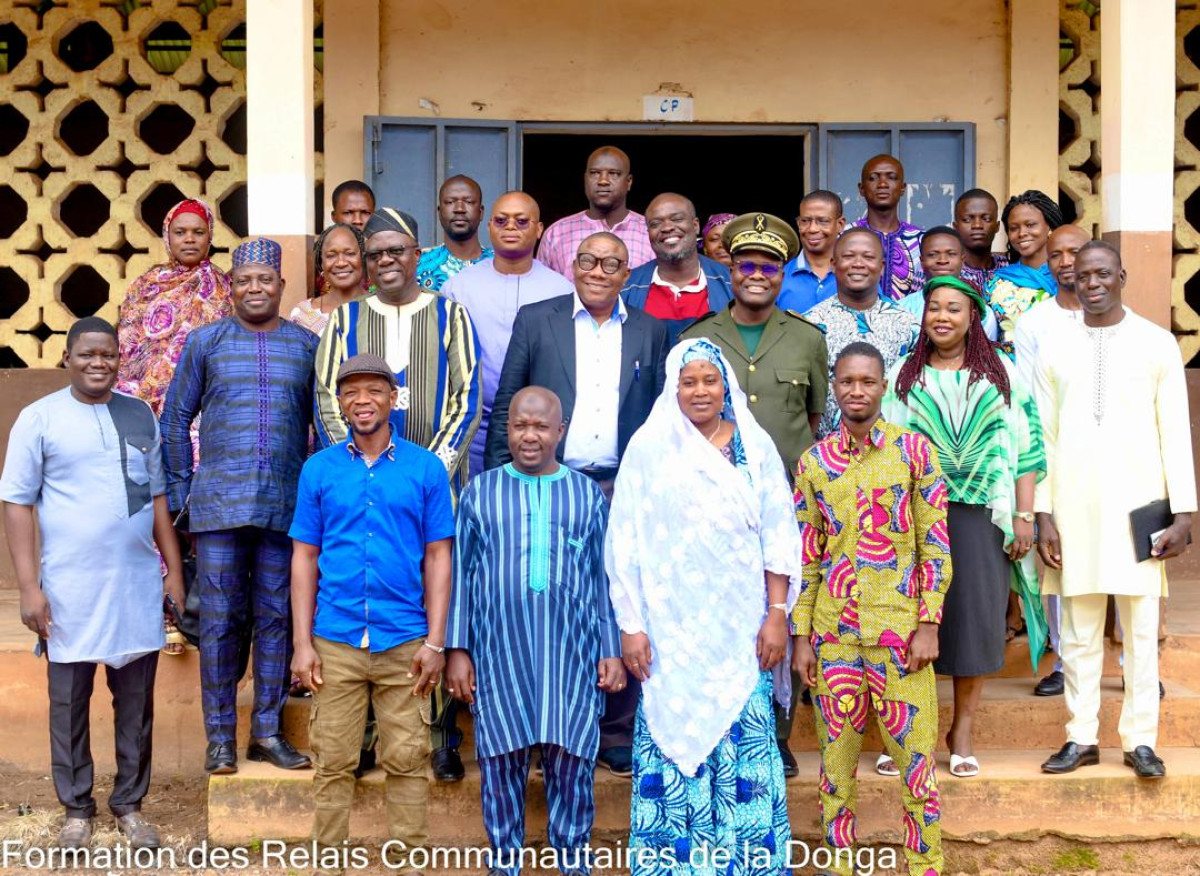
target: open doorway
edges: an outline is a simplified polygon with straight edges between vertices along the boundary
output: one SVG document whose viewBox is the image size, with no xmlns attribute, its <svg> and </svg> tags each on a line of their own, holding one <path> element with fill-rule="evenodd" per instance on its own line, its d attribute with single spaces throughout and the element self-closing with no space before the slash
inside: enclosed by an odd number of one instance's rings
<svg viewBox="0 0 1200 876">
<path fill-rule="evenodd" d="M 538 201 L 545 224 L 587 208 L 582 184 L 587 156 L 602 145 L 616 145 L 630 156 L 633 185 L 628 202 L 630 208 L 642 213 L 653 196 L 668 191 L 684 194 L 694 202 L 701 225 L 714 213 L 768 212 L 791 222 L 807 186 L 806 127 L 722 126 L 704 130 L 625 125 L 618 130 L 591 126 L 540 126 L 526 123 L 522 130 L 522 188 Z"/>
</svg>

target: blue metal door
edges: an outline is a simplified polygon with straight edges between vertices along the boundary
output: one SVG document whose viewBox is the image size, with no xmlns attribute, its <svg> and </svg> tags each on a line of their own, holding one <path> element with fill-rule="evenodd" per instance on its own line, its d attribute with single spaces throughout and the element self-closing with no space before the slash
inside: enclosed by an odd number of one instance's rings
<svg viewBox="0 0 1200 876">
<path fill-rule="evenodd" d="M 476 180 L 483 190 L 484 217 L 489 215 L 491 202 L 505 191 L 519 187 L 519 149 L 516 124 L 512 122 L 416 118 L 369 117 L 365 120 L 367 181 L 375 191 L 378 205 L 403 209 L 417 218 L 423 247 L 443 243 L 443 233 L 436 217 L 437 192 L 446 178 L 463 173 Z M 481 228 L 481 241 L 489 242 L 485 226 Z"/>
<path fill-rule="evenodd" d="M 827 124 L 819 126 L 819 186 L 840 193 L 847 218 L 851 222 L 865 214 L 865 203 L 858 190 L 862 167 L 868 159 L 883 152 L 900 158 L 905 170 L 906 194 L 899 207 L 900 218 L 924 228 L 952 221 L 954 201 L 961 193 L 975 185 L 975 156 L 974 125 L 969 123 L 931 123 L 927 124 Z M 1005 193 L 995 193 L 1002 204 Z"/>
</svg>

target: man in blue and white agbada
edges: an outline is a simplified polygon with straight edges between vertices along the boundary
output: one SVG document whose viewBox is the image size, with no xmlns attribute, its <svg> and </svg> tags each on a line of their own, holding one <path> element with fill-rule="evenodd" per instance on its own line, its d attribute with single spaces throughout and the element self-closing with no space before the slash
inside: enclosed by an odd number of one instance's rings
<svg viewBox="0 0 1200 876">
<path fill-rule="evenodd" d="M 446 643 L 449 653 L 445 683 L 449 692 L 473 708 L 485 827 L 496 854 L 493 869 L 505 874 L 519 873 L 519 853 L 524 844 L 526 782 L 533 748 L 540 744 L 549 815 L 549 839 L 564 873 L 587 873 L 583 850 L 589 841 L 594 814 L 594 771 L 600 738 L 598 723 L 607 692 L 623 691 L 628 681 L 620 660 L 620 634 L 612 614 L 602 560 L 607 506 L 600 488 L 592 479 L 556 461 L 555 451 L 565 432 L 560 400 L 546 388 L 528 387 L 517 392 L 508 408 L 507 435 L 512 461 L 475 477 L 461 496 L 456 529 L 455 572 Z"/>
</svg>

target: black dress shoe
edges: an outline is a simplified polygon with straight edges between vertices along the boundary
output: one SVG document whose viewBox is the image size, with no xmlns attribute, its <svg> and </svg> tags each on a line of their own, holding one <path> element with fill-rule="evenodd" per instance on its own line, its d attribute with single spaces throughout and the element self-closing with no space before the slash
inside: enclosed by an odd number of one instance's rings
<svg viewBox="0 0 1200 876">
<path fill-rule="evenodd" d="M 238 768 L 235 746 L 231 743 L 210 743 L 207 747 L 206 752 L 205 771 L 212 775 L 223 775 L 236 773 Z"/>
<path fill-rule="evenodd" d="M 1099 749 L 1097 745 L 1081 746 L 1069 741 L 1058 752 L 1040 766 L 1043 772 L 1055 774 L 1063 774 L 1072 772 L 1081 766 L 1094 765 L 1099 764 Z"/>
<path fill-rule="evenodd" d="M 1063 672 L 1055 670 L 1049 674 L 1038 682 L 1034 690 L 1035 696 L 1060 696 L 1064 694 L 1065 683 Z"/>
<path fill-rule="evenodd" d="M 252 740 L 247 751 L 247 759 L 251 761 L 268 762 L 278 768 L 288 770 L 303 769 L 311 766 L 311 761 L 309 757 L 300 753 L 281 735 L 276 735 L 267 738 Z"/>
<path fill-rule="evenodd" d="M 435 779 L 440 782 L 449 783 L 461 781 L 465 775 L 465 769 L 457 748 L 449 747 L 443 747 L 433 751 L 431 761 Z"/>
<path fill-rule="evenodd" d="M 799 775 L 799 768 L 796 760 L 789 748 L 786 740 L 780 739 L 777 742 L 783 766 L 783 771 L 785 778 L 792 778 Z"/>
<path fill-rule="evenodd" d="M 614 746 L 600 751 L 597 757 L 598 762 L 605 767 L 614 775 L 621 777 L 631 777 L 633 773 L 633 759 L 631 746 Z"/>
<path fill-rule="evenodd" d="M 1165 765 L 1161 758 L 1157 756 L 1151 747 L 1143 745 L 1137 747 L 1131 752 L 1124 752 L 1124 764 L 1132 767 L 1139 778 L 1152 779 L 1163 778 L 1165 774 Z"/>
</svg>

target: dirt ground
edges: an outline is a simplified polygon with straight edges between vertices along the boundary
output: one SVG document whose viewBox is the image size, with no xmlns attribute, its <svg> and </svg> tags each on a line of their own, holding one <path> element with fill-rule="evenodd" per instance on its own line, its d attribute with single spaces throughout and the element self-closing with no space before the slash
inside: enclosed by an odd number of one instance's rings
<svg viewBox="0 0 1200 876">
<path fill-rule="evenodd" d="M 1200 873 L 1200 839 L 1087 843 L 1060 837 L 1043 837 L 1024 841 L 1012 839 L 946 843 L 946 876 L 1056 876 L 1060 874 L 1105 874 L 1109 876 L 1187 876 Z M 208 876 L 298 876 L 312 871 L 312 866 L 262 866 L 262 847 L 240 849 L 241 859 L 219 860 L 220 851 L 209 850 L 211 866 L 205 867 L 197 856 L 205 835 L 205 778 L 155 780 L 143 806 L 143 814 L 159 828 L 166 847 L 175 854 L 176 868 L 138 867 L 112 857 L 121 842 L 103 805 L 111 788 L 111 777 L 101 776 L 95 793 L 102 812 L 97 818 L 91 869 L 54 868 L 54 873 L 112 876 L 140 876 L 159 873 L 197 874 Z M 48 775 L 0 770 L 0 876 L 17 876 L 50 869 L 48 859 L 62 814 Z M 365 846 L 362 853 L 369 866 L 347 872 L 375 876 L 391 872 L 381 867 L 379 846 Z M 439 869 L 440 876 L 483 876 L 481 871 Z M 595 876 L 625 873 L 621 870 L 595 870 Z M 897 871 L 876 869 L 873 876 L 890 876 Z M 812 872 L 811 866 L 795 870 L 801 876 Z M 107 862 L 96 850 L 109 849 Z"/>
</svg>

